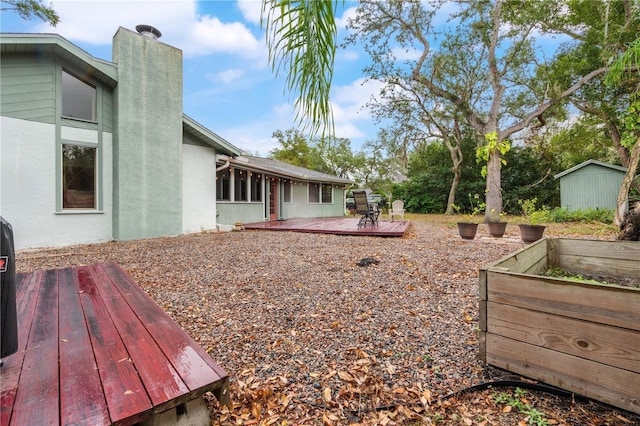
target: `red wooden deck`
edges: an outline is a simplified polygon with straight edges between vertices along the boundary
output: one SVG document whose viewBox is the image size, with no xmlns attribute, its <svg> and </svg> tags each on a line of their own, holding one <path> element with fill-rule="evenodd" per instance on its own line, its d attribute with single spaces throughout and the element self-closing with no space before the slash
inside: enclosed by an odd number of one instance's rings
<svg viewBox="0 0 640 426">
<path fill-rule="evenodd" d="M 228 403 L 228 378 L 226 372 L 125 273 L 117 264 L 97 265 L 17 274 L 17 299 L 19 334 L 19 348 L 17 353 L 6 358 L 2 367 L 0 385 L 1 425 L 68 424 L 89 425 L 134 424 L 199 397 L 210 390 L 224 403 Z"/>
<path fill-rule="evenodd" d="M 358 229 L 359 216 L 351 217 L 311 218 L 288 219 L 279 221 L 273 221 L 244 224 L 244 228 L 254 230 L 258 229 L 276 231 L 287 231 L 317 233 L 345 235 L 375 236 L 394 237 L 402 237 L 408 228 L 411 222 L 405 220 L 395 221 L 380 218 L 378 222 L 378 226 L 373 227 L 369 226 Z"/>
</svg>

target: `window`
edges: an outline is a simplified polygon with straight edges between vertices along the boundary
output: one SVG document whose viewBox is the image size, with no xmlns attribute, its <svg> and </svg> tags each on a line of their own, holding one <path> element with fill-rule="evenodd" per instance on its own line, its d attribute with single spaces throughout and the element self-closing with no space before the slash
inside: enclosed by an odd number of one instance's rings
<svg viewBox="0 0 640 426">
<path fill-rule="evenodd" d="M 63 209 L 96 209 L 96 166 L 97 148 L 70 144 L 62 144 Z"/>
<path fill-rule="evenodd" d="M 251 202 L 257 202 L 262 201 L 261 191 L 262 187 L 262 179 L 261 174 L 252 173 L 250 177 L 251 197 Z"/>
<path fill-rule="evenodd" d="M 332 185 L 330 184 L 322 184 L 322 203 L 332 203 Z"/>
<path fill-rule="evenodd" d="M 311 203 L 319 203 L 320 201 L 320 185 L 316 183 L 309 183 L 308 186 L 308 202 Z"/>
<path fill-rule="evenodd" d="M 247 184 L 248 186 L 247 177 L 247 171 L 239 169 L 234 169 L 234 189 L 235 201 L 248 201 L 247 194 Z"/>
<path fill-rule="evenodd" d="M 75 118 L 90 121 L 96 121 L 96 88 L 78 79 L 63 70 L 62 75 L 62 115 L 66 117 Z"/>
<path fill-rule="evenodd" d="M 291 182 L 290 180 L 284 180 L 283 185 L 283 201 L 286 202 L 291 202 L 291 191 L 292 187 Z"/>
<path fill-rule="evenodd" d="M 230 201 L 230 173 L 228 168 L 227 168 L 217 172 L 216 181 L 216 199 L 220 201 Z"/>
</svg>

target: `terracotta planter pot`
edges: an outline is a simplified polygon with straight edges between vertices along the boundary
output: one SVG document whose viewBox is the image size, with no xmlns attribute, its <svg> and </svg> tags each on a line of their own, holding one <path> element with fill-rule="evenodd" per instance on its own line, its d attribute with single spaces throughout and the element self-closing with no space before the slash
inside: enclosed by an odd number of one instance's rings
<svg viewBox="0 0 640 426">
<path fill-rule="evenodd" d="M 488 229 L 491 236 L 497 238 L 501 238 L 504 234 L 506 229 L 507 223 L 508 222 L 488 222 Z"/>
<path fill-rule="evenodd" d="M 463 222 L 457 222 L 458 230 L 461 238 L 467 240 L 473 240 L 476 234 L 478 225 L 477 223 Z"/>
<path fill-rule="evenodd" d="M 543 234 L 546 227 L 542 225 L 519 224 L 520 231 L 521 237 L 524 243 L 528 244 L 536 241 L 542 238 Z"/>
</svg>

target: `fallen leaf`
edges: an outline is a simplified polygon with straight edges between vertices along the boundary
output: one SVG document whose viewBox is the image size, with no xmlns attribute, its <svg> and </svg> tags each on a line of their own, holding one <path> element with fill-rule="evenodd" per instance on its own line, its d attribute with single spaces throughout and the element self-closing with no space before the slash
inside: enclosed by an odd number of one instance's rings
<svg viewBox="0 0 640 426">
<path fill-rule="evenodd" d="M 331 390 L 329 387 L 325 387 L 324 391 L 323 392 L 323 396 L 325 401 L 327 402 L 331 402 Z"/>
</svg>

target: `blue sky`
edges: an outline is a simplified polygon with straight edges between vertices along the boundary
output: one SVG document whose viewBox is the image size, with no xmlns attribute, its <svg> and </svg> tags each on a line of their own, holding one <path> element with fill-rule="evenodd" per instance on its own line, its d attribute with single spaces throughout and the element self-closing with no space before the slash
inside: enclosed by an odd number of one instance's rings
<svg viewBox="0 0 640 426">
<path fill-rule="evenodd" d="M 57 33 L 97 58 L 111 60 L 111 47 L 112 37 L 120 26 L 133 30 L 137 24 L 151 24 L 162 32 L 161 42 L 177 47 L 183 51 L 184 65 L 184 113 L 240 148 L 264 156 L 279 144 L 271 136 L 275 130 L 285 130 L 294 127 L 293 99 L 284 92 L 285 86 L 283 79 L 276 79 L 267 62 L 267 52 L 264 34 L 259 22 L 262 0 L 216 0 L 204 1 L 174 0 L 170 1 L 152 0 L 133 1 L 127 0 L 98 1 L 90 0 L 53 0 L 52 5 L 62 20 L 55 28 L 38 20 L 24 21 L 14 12 L 1 12 L 1 32 L 40 33 Z M 365 141 L 375 139 L 378 127 L 364 106 L 371 96 L 379 91 L 379 83 L 371 82 L 364 85 L 361 71 L 367 59 L 362 53 L 354 49 L 338 51 L 331 97 L 336 127 L 336 136 L 350 139 L 354 151 L 359 150 Z M 354 11 L 355 2 L 346 2 L 338 16 L 339 32 L 344 35 L 344 19 Z"/>
</svg>

